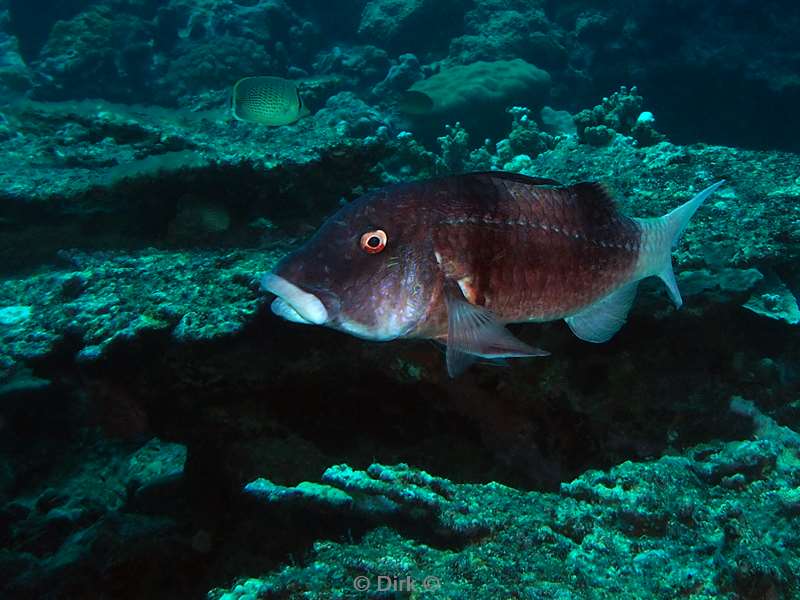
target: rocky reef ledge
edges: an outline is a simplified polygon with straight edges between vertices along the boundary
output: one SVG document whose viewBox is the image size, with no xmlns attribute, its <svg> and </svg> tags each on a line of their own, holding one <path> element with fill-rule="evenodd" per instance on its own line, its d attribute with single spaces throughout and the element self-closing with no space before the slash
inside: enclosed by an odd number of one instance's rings
<svg viewBox="0 0 800 600">
<path fill-rule="evenodd" d="M 526 595 L 557 598 L 625 594 L 631 597 L 789 597 L 798 593 L 796 536 L 790 522 L 798 513 L 799 339 L 797 334 L 800 242 L 800 156 L 713 146 L 676 146 L 620 113 L 631 104 L 625 91 L 576 118 L 577 133 L 543 133 L 522 106 L 509 110 L 509 136 L 497 143 L 470 144 L 468 131 L 453 123 L 432 151 L 350 93 L 334 95 L 318 113 L 290 127 L 269 130 L 232 122 L 226 114 L 107 104 L 22 102 L 5 107 L 0 128 L 0 447 L 11 458 L 0 470 L 0 569 L 7 596 L 37 597 L 43 586 L 64 597 L 78 597 L 87 578 L 110 597 L 174 597 L 187 589 L 217 597 L 349 597 L 356 576 L 440 581 L 430 597 Z M 440 350 L 428 343 L 369 344 L 326 330 L 300 327 L 271 317 L 256 280 L 339 205 L 380 184 L 456 171 L 503 168 L 564 181 L 601 180 L 608 184 L 626 212 L 640 217 L 663 214 L 714 180 L 728 181 L 694 219 L 675 257 L 686 305 L 675 312 L 658 284 L 644 285 L 628 325 L 609 345 L 593 346 L 575 340 L 561 323 L 522 327 L 514 332 L 553 353 L 549 359 L 514 362 L 507 368 L 480 365 L 455 382 L 447 379 Z"/>
</svg>

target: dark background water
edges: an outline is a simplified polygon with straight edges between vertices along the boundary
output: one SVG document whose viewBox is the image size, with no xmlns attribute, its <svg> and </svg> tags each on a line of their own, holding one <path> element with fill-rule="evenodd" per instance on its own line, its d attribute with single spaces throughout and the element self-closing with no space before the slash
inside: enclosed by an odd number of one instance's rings
<svg viewBox="0 0 800 600">
<path fill-rule="evenodd" d="M 415 53 L 423 64 L 444 59 L 467 63 L 471 58 L 520 57 L 549 71 L 555 81 L 550 105 L 575 112 L 624 85 L 637 85 L 661 127 L 676 143 L 707 142 L 752 148 L 798 150 L 800 125 L 798 113 L 800 56 L 796 32 L 800 24 L 796 2 L 707 1 L 702 3 L 671 0 L 640 2 L 476 2 L 457 0 L 439 3 L 441 9 L 420 11 L 424 17 L 403 22 L 386 36 L 379 27 L 365 34 L 359 23 L 364 2 L 348 2 L 347 6 L 311 1 L 286 3 L 290 10 L 263 10 L 259 17 L 242 16 L 247 9 L 271 4 L 262 2 L 230 2 L 227 16 L 185 2 L 133 2 L 10 0 L 8 32 L 18 37 L 22 58 L 33 67 L 36 96 L 55 99 L 100 97 L 112 100 L 181 105 L 194 94 L 225 88 L 250 71 L 286 75 L 290 66 L 314 76 L 314 64 L 336 44 L 346 53 L 351 45 L 375 44 L 392 59 L 403 53 Z M 54 24 L 106 6 L 112 7 L 115 17 L 83 21 L 51 38 Z M 365 92 L 387 73 L 376 65 L 377 72 L 349 73 L 351 87 Z M 270 63 L 252 56 L 251 42 L 260 43 L 275 60 Z M 197 50 L 214 43 L 220 35 L 232 42 L 212 54 Z M 555 48 L 526 42 L 532 34 L 549 35 Z M 90 59 L 75 60 L 72 53 L 84 53 L 82 36 L 91 38 Z M 108 38 L 90 32 L 93 27 L 112 27 L 117 33 Z M 265 19 L 274 21 L 261 32 L 253 29 Z M 307 36 L 294 30 L 309 23 Z M 190 18 L 196 23 L 190 33 L 185 29 Z M 453 45 L 452 40 L 467 35 L 463 43 Z M 210 70 L 203 60 L 218 62 Z"/>
</svg>

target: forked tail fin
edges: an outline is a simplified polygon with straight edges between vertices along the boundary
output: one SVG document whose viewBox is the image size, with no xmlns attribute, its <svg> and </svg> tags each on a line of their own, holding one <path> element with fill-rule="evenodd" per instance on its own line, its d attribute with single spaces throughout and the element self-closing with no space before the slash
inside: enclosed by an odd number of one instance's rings
<svg viewBox="0 0 800 600">
<path fill-rule="evenodd" d="M 682 300 L 675 277 L 672 265 L 672 251 L 677 245 L 690 219 L 707 198 L 723 184 L 726 180 L 721 180 L 706 188 L 690 200 L 662 217 L 650 219 L 637 219 L 642 228 L 642 245 L 637 272 L 638 278 L 655 275 L 662 279 L 666 286 L 670 297 L 677 307 L 682 306 Z"/>
</svg>

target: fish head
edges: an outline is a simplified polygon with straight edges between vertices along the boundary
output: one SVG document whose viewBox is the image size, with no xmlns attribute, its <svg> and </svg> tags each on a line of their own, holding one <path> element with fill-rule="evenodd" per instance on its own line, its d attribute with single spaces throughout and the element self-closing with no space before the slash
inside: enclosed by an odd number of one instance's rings
<svg viewBox="0 0 800 600">
<path fill-rule="evenodd" d="M 365 339 L 383 341 L 409 336 L 423 320 L 430 307 L 433 286 L 436 282 L 435 260 L 425 227 L 418 222 L 419 213 L 400 199 L 396 201 L 384 190 L 365 196 L 342 208 L 327 220 L 314 236 L 299 249 L 281 260 L 272 271 L 262 278 L 261 288 L 278 296 L 271 304 L 272 312 L 284 319 L 300 323 L 322 325 Z"/>
</svg>

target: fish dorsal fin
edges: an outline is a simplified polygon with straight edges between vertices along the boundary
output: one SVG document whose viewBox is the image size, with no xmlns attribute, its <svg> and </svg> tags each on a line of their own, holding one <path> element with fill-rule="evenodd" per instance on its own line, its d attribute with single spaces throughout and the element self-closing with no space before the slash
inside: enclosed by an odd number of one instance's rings
<svg viewBox="0 0 800 600">
<path fill-rule="evenodd" d="M 574 194 L 577 201 L 583 205 L 592 207 L 603 210 L 616 212 L 617 208 L 616 203 L 608 188 L 604 183 L 598 182 L 580 182 L 568 187 Z"/>
<path fill-rule="evenodd" d="M 536 186 L 552 186 L 559 187 L 563 184 L 555 180 L 547 178 L 529 176 L 513 172 L 499 171 L 483 171 L 470 173 L 468 175 L 477 176 L 485 176 L 497 179 L 516 182 Z"/>
<path fill-rule="evenodd" d="M 570 328 L 577 337 L 588 342 L 601 343 L 610 340 L 626 321 L 628 313 L 635 298 L 638 285 L 638 281 L 625 285 L 597 302 L 588 306 L 578 313 L 565 319 Z"/>
<path fill-rule="evenodd" d="M 456 282 L 448 280 L 445 285 L 445 299 L 448 313 L 447 360 L 448 375 L 455 377 L 464 371 L 479 357 L 495 359 L 517 357 L 547 356 L 548 352 L 529 346 L 512 335 L 496 318 L 488 309 L 468 303 Z"/>
</svg>

